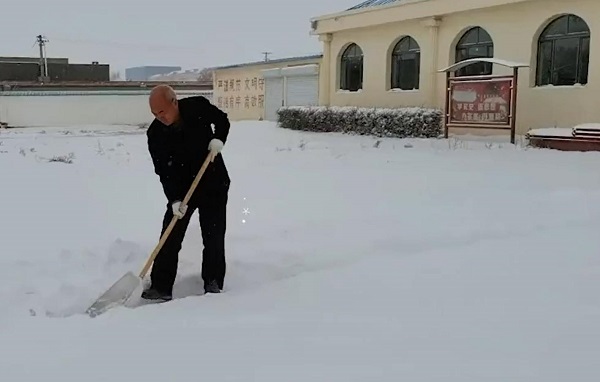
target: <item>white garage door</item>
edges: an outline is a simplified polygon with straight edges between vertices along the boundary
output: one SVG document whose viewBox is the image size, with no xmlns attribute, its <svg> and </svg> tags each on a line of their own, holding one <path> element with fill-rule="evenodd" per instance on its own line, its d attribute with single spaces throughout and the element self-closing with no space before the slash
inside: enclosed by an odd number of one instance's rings
<svg viewBox="0 0 600 382">
<path fill-rule="evenodd" d="M 286 106 L 314 106 L 318 105 L 318 90 L 319 84 L 317 75 L 310 75 L 306 76 L 299 76 L 287 77 L 286 96 Z"/>
<path fill-rule="evenodd" d="M 282 77 L 274 77 L 270 78 L 265 78 L 265 119 L 268 121 L 277 121 L 277 110 L 283 106 L 283 86 L 284 82 Z"/>
</svg>

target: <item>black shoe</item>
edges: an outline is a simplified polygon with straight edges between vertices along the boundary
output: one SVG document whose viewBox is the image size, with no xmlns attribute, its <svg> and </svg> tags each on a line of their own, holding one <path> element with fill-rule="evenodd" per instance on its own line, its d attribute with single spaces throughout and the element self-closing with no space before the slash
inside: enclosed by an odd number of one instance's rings
<svg viewBox="0 0 600 382">
<path fill-rule="evenodd" d="M 172 300 L 172 296 L 170 293 L 166 293 L 158 291 L 158 290 L 153 288 L 149 288 L 142 293 L 141 298 L 149 300 L 168 301 Z"/>
<path fill-rule="evenodd" d="M 216 280 L 212 280 L 204 285 L 205 293 L 220 293 L 221 291 L 218 284 Z"/>
</svg>

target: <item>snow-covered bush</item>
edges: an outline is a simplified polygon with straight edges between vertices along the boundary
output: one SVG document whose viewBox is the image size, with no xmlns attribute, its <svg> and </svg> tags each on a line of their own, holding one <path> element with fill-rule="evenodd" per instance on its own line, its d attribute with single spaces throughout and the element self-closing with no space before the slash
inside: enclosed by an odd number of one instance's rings
<svg viewBox="0 0 600 382">
<path fill-rule="evenodd" d="M 436 109 L 420 108 L 414 107 L 396 108 L 325 107 L 284 107 L 277 110 L 279 127 L 289 129 L 316 132 L 332 132 L 374 136 L 381 137 L 409 138 L 432 138 L 439 137 L 442 132 L 442 125 L 443 111 Z"/>
<path fill-rule="evenodd" d="M 74 153 L 69 153 L 68 155 L 56 156 L 53 157 L 48 159 L 48 162 L 58 162 L 62 163 L 71 164 L 73 163 L 74 155 Z"/>
</svg>

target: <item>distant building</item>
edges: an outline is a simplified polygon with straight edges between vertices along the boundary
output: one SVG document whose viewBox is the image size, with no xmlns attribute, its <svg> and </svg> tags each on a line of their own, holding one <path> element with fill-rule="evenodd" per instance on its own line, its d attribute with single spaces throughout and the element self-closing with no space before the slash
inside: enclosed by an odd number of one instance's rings
<svg viewBox="0 0 600 382">
<path fill-rule="evenodd" d="M 200 76 L 203 74 L 203 69 L 188 69 L 186 70 L 179 70 L 161 74 L 154 75 L 149 78 L 149 80 L 156 81 L 170 81 L 183 82 L 198 81 Z M 208 80 L 212 82 L 212 74 Z"/>
<path fill-rule="evenodd" d="M 177 66 L 140 66 L 138 67 L 127 68 L 125 71 L 125 76 L 127 81 L 148 81 L 152 76 L 159 75 L 181 70 L 181 67 Z"/>
<path fill-rule="evenodd" d="M 468 59 L 482 59 L 508 61 L 523 67 L 519 70 L 516 112 L 508 111 L 508 119 L 516 118 L 518 136 L 532 128 L 571 127 L 580 124 L 600 121 L 598 98 L 600 90 L 600 24 L 597 16 L 600 12 L 600 0 L 489 0 L 467 1 L 437 0 L 368 0 L 344 11 L 312 18 L 310 35 L 318 36 L 323 45 L 324 56 L 320 74 L 319 104 L 323 106 L 398 107 L 433 107 L 444 109 L 449 91 L 445 73 L 437 72 Z M 504 118 L 505 113 L 490 113 L 480 109 L 476 99 L 492 99 L 493 92 L 485 93 L 489 87 L 474 85 L 465 91 L 474 101 L 452 104 L 467 108 L 460 116 L 460 124 L 467 125 L 488 120 L 495 124 L 496 115 Z M 512 75 L 512 69 L 494 62 L 480 62 L 457 70 L 453 75 L 458 80 L 467 76 Z M 462 132 L 489 134 L 489 128 L 477 130 L 473 128 Z M 504 88 L 499 94 L 508 100 L 511 93 Z"/>
<path fill-rule="evenodd" d="M 258 120 L 277 121 L 277 110 L 283 106 L 317 106 L 319 102 L 319 73 L 323 54 L 289 57 L 207 68 L 213 73 L 213 103 L 227 112 L 230 119 L 234 121 L 247 120 Z"/>
<path fill-rule="evenodd" d="M 109 81 L 110 77 L 108 64 L 99 64 L 97 61 L 90 64 L 70 64 L 68 58 L 47 58 L 47 62 L 49 78 L 51 82 L 96 82 Z M 41 74 L 40 65 L 40 59 L 37 57 L 0 57 L 0 81 L 9 82 L 37 82 Z"/>
</svg>

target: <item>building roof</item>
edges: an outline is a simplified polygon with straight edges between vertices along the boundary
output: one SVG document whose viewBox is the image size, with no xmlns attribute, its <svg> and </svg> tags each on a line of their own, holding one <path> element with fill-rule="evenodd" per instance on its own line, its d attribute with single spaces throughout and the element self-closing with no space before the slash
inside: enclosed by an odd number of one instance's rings
<svg viewBox="0 0 600 382">
<path fill-rule="evenodd" d="M 5 63 L 39 63 L 41 57 L 35 57 L 13 56 L 0 56 L 0 62 Z M 46 59 L 48 63 L 56 63 L 69 64 L 69 58 L 57 57 L 47 57 Z"/>
<path fill-rule="evenodd" d="M 346 11 L 361 9 L 367 8 L 384 5 L 396 2 L 403 1 L 401 0 L 367 0 L 363 2 L 352 7 L 347 9 Z"/>
<path fill-rule="evenodd" d="M 323 58 L 323 54 L 314 54 L 316 55 L 299 56 L 291 57 L 276 59 L 270 59 L 267 61 L 264 60 L 244 63 L 222 66 L 207 68 L 210 70 L 218 70 L 235 68 L 239 68 L 249 66 L 269 64 L 273 64 L 290 62 L 307 60 Z"/>
<path fill-rule="evenodd" d="M 196 81 L 205 69 L 197 69 L 180 69 L 165 73 L 157 74 L 150 76 L 148 80 L 157 81 Z"/>
<path fill-rule="evenodd" d="M 143 65 L 141 66 L 130 67 L 126 68 L 126 70 L 143 69 L 173 69 L 173 71 L 179 70 L 183 69 L 179 66 L 165 65 Z"/>
</svg>

